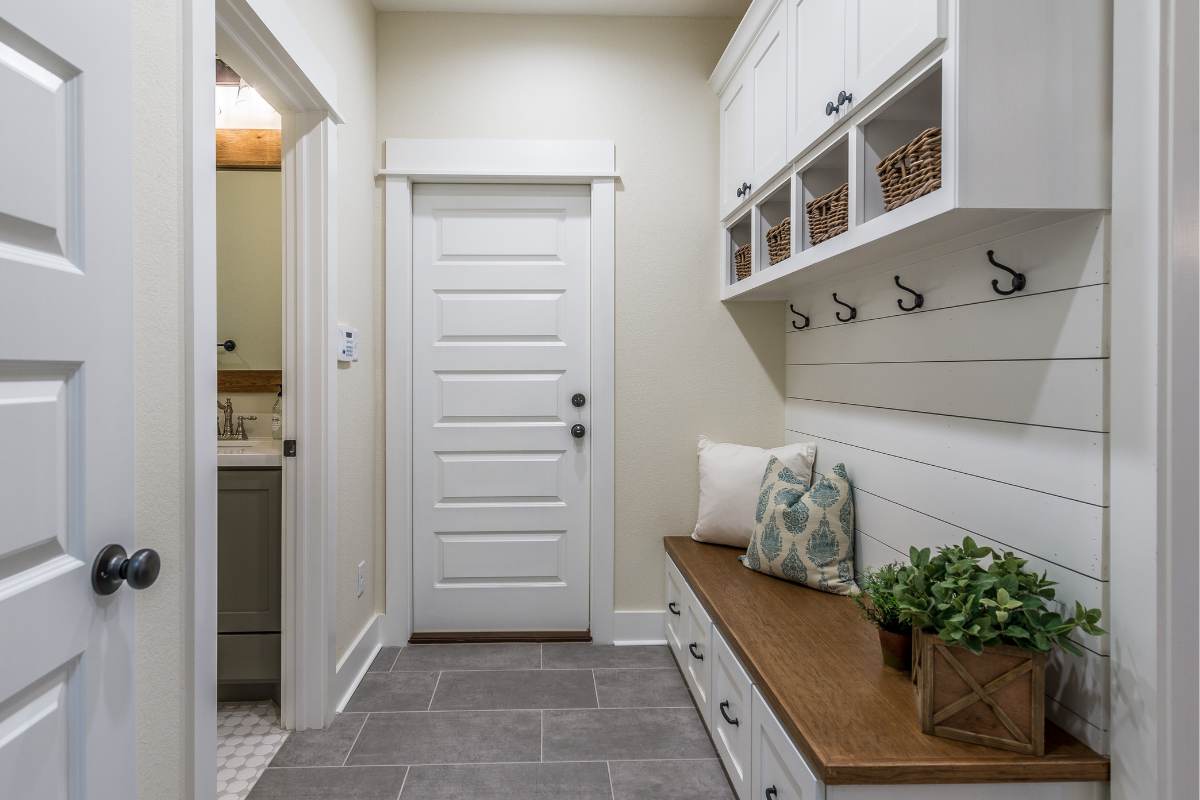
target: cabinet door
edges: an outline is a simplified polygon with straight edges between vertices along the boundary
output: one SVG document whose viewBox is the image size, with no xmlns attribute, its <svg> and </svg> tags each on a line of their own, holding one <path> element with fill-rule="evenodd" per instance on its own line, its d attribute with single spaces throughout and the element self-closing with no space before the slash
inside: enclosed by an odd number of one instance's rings
<svg viewBox="0 0 1200 800">
<path fill-rule="evenodd" d="M 747 66 L 753 85 L 754 112 L 753 117 L 753 168 L 750 183 L 756 187 L 765 183 L 786 165 L 788 160 L 787 141 L 787 15 L 785 2 L 779 2 L 749 52 Z"/>
<path fill-rule="evenodd" d="M 725 765 L 727 774 L 739 798 L 750 800 L 752 772 L 751 742 L 753 729 L 752 712 L 752 684 L 749 677 L 719 632 L 714 628 L 712 637 L 711 698 L 710 718 L 712 738 L 718 753 Z"/>
<path fill-rule="evenodd" d="M 687 622 L 687 631 L 684 644 L 686 661 L 685 676 L 706 725 L 710 724 L 709 715 L 711 676 L 711 641 L 712 627 L 711 620 L 701 605 L 692 598 L 684 611 Z"/>
<path fill-rule="evenodd" d="M 281 586 L 281 471 L 277 469 L 251 470 L 220 470 L 218 476 L 218 633 L 280 632 Z"/>
<path fill-rule="evenodd" d="M 840 113 L 827 114 L 827 103 L 832 101 L 836 107 L 838 94 L 844 87 L 846 0 L 789 0 L 788 19 L 791 55 L 789 100 L 788 107 L 790 156 L 799 155 L 839 121 Z"/>
<path fill-rule="evenodd" d="M 753 733 L 751 746 L 752 756 L 752 797 L 776 800 L 824 800 L 825 794 L 824 787 L 817 779 L 757 690 L 753 689 L 752 715 Z"/>
<path fill-rule="evenodd" d="M 753 171 L 754 108 L 753 87 L 747 68 L 744 64 L 732 78 L 720 97 L 721 120 L 720 127 L 721 153 L 721 167 L 720 204 L 722 217 L 726 216 L 747 199 L 745 195 L 738 197 L 738 190 L 745 183 L 752 183 Z"/>
<path fill-rule="evenodd" d="M 852 94 L 855 103 L 861 102 L 917 60 L 931 48 L 945 38 L 945 0 L 849 0 L 847 7 L 847 23 L 845 74 L 845 89 Z"/>
<path fill-rule="evenodd" d="M 684 615 L 689 592 L 679 571 L 669 557 L 666 560 L 666 585 L 667 611 L 665 621 L 665 631 L 668 644 L 681 668 L 685 668 L 688 655 L 684 639 L 686 628 Z"/>
</svg>

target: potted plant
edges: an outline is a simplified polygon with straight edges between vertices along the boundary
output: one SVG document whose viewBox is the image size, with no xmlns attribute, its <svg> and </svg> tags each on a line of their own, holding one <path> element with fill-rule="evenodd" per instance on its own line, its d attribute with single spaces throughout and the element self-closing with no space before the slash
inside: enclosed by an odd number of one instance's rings
<svg viewBox="0 0 1200 800">
<path fill-rule="evenodd" d="M 929 549 L 910 549 L 910 564 L 898 569 L 894 593 L 903 620 L 919 630 L 917 690 L 922 729 L 925 733 L 1035 755 L 1044 755 L 1044 694 L 1046 657 L 1057 648 L 1079 655 L 1079 647 L 1068 637 L 1077 630 L 1102 636 L 1101 611 L 1077 605 L 1069 618 L 1053 608 L 1055 583 L 1025 568 L 1027 562 L 1010 552 L 1001 553 L 978 545 L 968 537 L 959 545 L 943 547 L 932 558 Z"/>
<path fill-rule="evenodd" d="M 853 597 L 867 621 L 877 628 L 883 662 L 888 667 L 902 671 L 910 670 L 913 640 L 911 624 L 902 619 L 900 606 L 895 594 L 899 570 L 904 566 L 900 563 L 892 563 L 877 568 L 864 570 L 859 581 L 861 592 Z"/>
</svg>

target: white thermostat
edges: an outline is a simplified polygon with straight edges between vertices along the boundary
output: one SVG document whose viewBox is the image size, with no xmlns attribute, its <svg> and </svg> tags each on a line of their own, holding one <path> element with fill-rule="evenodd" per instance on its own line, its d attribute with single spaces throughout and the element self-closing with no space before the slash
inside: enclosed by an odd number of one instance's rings
<svg viewBox="0 0 1200 800">
<path fill-rule="evenodd" d="M 343 324 L 338 324 L 338 331 L 339 338 L 338 361 L 341 363 L 349 363 L 358 361 L 358 332 L 357 328 Z"/>
</svg>

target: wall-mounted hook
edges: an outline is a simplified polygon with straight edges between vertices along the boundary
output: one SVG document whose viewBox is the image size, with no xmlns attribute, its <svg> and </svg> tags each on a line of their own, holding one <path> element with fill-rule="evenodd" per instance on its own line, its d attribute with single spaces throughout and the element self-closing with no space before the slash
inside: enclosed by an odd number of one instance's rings
<svg viewBox="0 0 1200 800">
<path fill-rule="evenodd" d="M 226 351 L 227 352 L 233 352 L 237 346 L 235 341 L 231 339 L 228 339 L 222 342 L 218 342 L 217 347 Z"/>
<path fill-rule="evenodd" d="M 903 311 L 909 312 L 923 307 L 924 302 L 924 298 L 922 294 L 903 285 L 900 281 L 900 276 L 896 275 L 894 279 L 897 287 L 913 295 L 913 304 L 910 306 L 904 306 L 902 299 L 897 299 L 897 305 Z"/>
<path fill-rule="evenodd" d="M 1011 288 L 1007 290 L 1001 290 L 998 279 L 993 279 L 992 286 L 996 293 L 1005 296 L 1010 295 L 1025 288 L 1026 284 L 1026 279 L 1025 275 L 1014 270 L 995 260 L 994 255 L 994 249 L 987 251 L 987 258 L 992 265 L 1009 273 L 1012 277 L 1012 281 Z"/>
<path fill-rule="evenodd" d="M 838 321 L 843 322 L 849 322 L 855 319 L 857 315 L 857 311 L 855 307 L 848 304 L 840 300 L 835 291 L 832 295 L 833 300 L 837 303 L 849 309 L 849 316 L 843 317 L 839 311 L 835 315 Z"/>
<path fill-rule="evenodd" d="M 793 314 L 802 318 L 805 324 L 801 325 L 797 325 L 796 321 L 792 319 L 791 324 L 795 330 L 803 330 L 809 327 L 810 321 L 808 316 L 796 310 L 793 305 L 789 303 L 789 309 Z"/>
</svg>

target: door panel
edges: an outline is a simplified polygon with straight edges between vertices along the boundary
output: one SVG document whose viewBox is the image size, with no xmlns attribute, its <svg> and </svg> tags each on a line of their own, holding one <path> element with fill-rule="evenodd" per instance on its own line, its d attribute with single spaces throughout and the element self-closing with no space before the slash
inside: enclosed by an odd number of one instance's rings
<svg viewBox="0 0 1200 800">
<path fill-rule="evenodd" d="M 87 798 L 94 800 L 125 798 L 134 782 L 133 599 L 128 587 L 102 598 L 90 588 L 90 566 L 97 553 L 110 542 L 132 549 L 132 371 L 130 18 L 128 3 L 100 4 L 46 0 L 36 3 L 4 3 L 0 10 L 0 100 L 7 118 L 0 126 L 0 443 L 0 642 L 0 780 L 6 799 Z"/>
<path fill-rule="evenodd" d="M 847 90 L 852 92 L 855 104 L 863 101 L 946 37 L 944 0 L 850 0 L 848 4 L 845 80 Z"/>
<path fill-rule="evenodd" d="M 836 106 L 839 91 L 844 88 L 845 40 L 846 11 L 845 0 L 789 0 L 789 30 L 793 44 L 788 108 L 790 137 L 789 148 L 793 157 L 800 154 L 839 121 L 840 113 L 826 114 L 826 105 L 832 101 Z"/>
<path fill-rule="evenodd" d="M 415 630 L 423 631 L 588 630 L 589 479 L 588 441 L 571 436 L 570 426 L 589 423 L 588 407 L 574 408 L 570 396 L 589 392 L 589 346 L 590 196 L 588 186 L 417 186 L 414 192 L 413 329 L 413 549 Z"/>
<path fill-rule="evenodd" d="M 747 800 L 751 797 L 751 736 L 753 728 L 752 711 L 752 686 L 750 678 L 715 627 L 712 634 L 711 710 L 710 714 L 712 737 L 730 780 L 740 798 Z"/>
<path fill-rule="evenodd" d="M 688 603 L 687 597 L 690 593 L 678 569 L 668 557 L 665 565 L 667 606 L 665 620 L 666 638 L 681 669 L 685 666 L 688 655 L 684 638 L 686 631 L 684 612 Z"/>
<path fill-rule="evenodd" d="M 722 217 L 747 200 L 745 195 L 738 197 L 738 190 L 745 183 L 751 183 L 753 178 L 754 116 L 753 84 L 749 78 L 747 69 L 743 67 L 738 70 L 720 97 L 721 119 L 721 179 L 720 192 Z"/>
<path fill-rule="evenodd" d="M 788 162 L 787 141 L 787 7 L 780 1 L 749 52 L 749 62 L 752 75 L 754 104 L 752 185 L 756 187 L 765 183 Z"/>
<path fill-rule="evenodd" d="M 282 471 L 278 469 L 226 470 L 218 472 L 218 633 L 280 632 L 281 612 Z"/>
<path fill-rule="evenodd" d="M 685 676 L 693 694 L 696 703 L 707 726 L 710 721 L 711 673 L 712 660 L 710 647 L 712 630 L 711 618 L 692 594 L 684 610 L 686 629 L 684 646 L 686 663 Z"/>
</svg>

